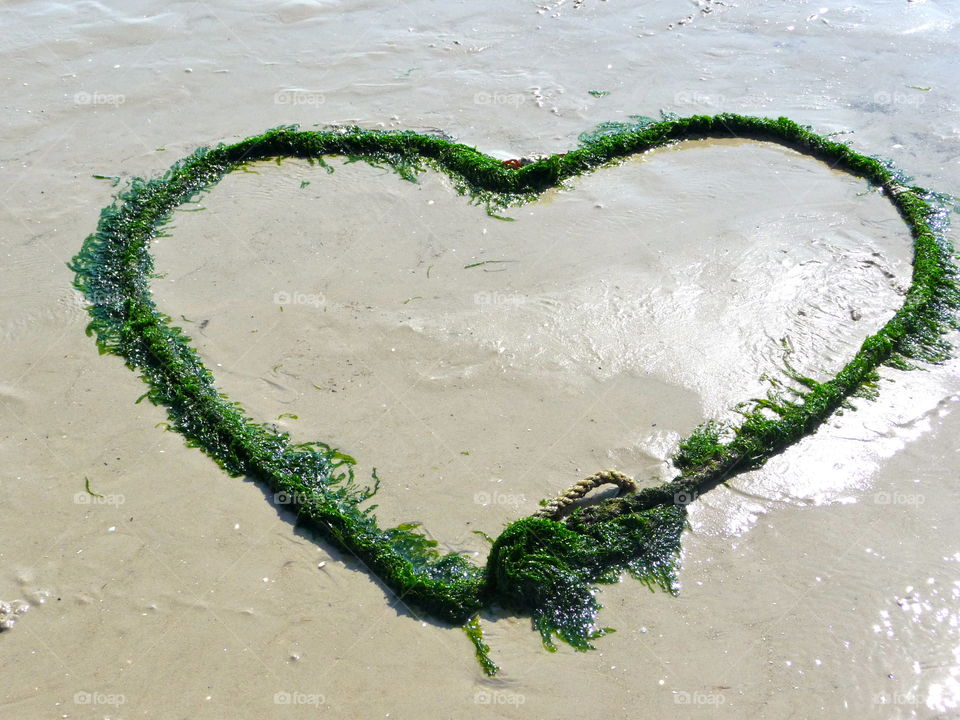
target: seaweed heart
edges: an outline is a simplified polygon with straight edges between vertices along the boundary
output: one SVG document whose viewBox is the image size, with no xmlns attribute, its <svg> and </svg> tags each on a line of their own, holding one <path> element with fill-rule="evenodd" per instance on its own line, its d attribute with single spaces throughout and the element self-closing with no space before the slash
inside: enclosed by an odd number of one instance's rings
<svg viewBox="0 0 960 720">
<path fill-rule="evenodd" d="M 141 374 L 148 387 L 145 397 L 166 408 L 173 428 L 232 474 L 252 476 L 293 500 L 301 522 L 311 525 L 332 543 L 352 553 L 407 602 L 440 619 L 465 626 L 487 673 L 495 670 L 479 632 L 478 612 L 494 603 L 530 614 L 549 648 L 554 634 L 582 650 L 598 635 L 594 586 L 627 570 L 647 584 L 670 589 L 688 501 L 742 469 L 755 467 L 810 433 L 854 394 L 874 391 L 880 365 L 909 368 L 917 361 L 940 361 L 949 350 L 941 335 L 954 326 L 960 301 L 950 247 L 943 234 L 945 218 L 934 194 L 905 184 L 902 176 L 885 164 L 788 121 L 726 114 L 662 120 L 593 139 L 574 151 L 532 161 L 502 162 L 440 137 L 354 128 L 307 132 L 282 127 L 234 144 L 200 149 L 154 180 L 134 180 L 101 215 L 99 226 L 72 262 L 76 285 L 91 302 L 89 332 L 95 333 L 100 351 L 117 354 Z M 594 473 L 529 517 L 512 522 L 493 543 L 486 567 L 478 567 L 457 553 L 442 554 L 413 524 L 383 529 L 365 502 L 377 491 L 355 483 L 351 459 L 323 442 L 293 443 L 287 435 L 248 417 L 239 403 L 227 400 L 182 331 L 156 307 L 148 282 L 154 265 L 148 248 L 176 207 L 215 185 L 229 172 L 257 159 L 296 157 L 323 164 L 325 156 L 337 155 L 387 165 L 408 180 L 428 166 L 451 177 L 457 189 L 494 213 L 532 198 L 571 177 L 675 141 L 709 137 L 736 137 L 784 144 L 881 187 L 907 224 L 914 240 L 914 273 L 903 305 L 879 331 L 869 337 L 835 377 L 821 382 L 788 370 L 793 387 L 743 406 L 743 423 L 733 428 L 709 421 L 680 444 L 675 480 L 638 491 L 632 480 L 613 471 Z M 616 483 L 622 494 L 563 516 L 563 511 L 591 488 L 606 482 Z"/>
</svg>

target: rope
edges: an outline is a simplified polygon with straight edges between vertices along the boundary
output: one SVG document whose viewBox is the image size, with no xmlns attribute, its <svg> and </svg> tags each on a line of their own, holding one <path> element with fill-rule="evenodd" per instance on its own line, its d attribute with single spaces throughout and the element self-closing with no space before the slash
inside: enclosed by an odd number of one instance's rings
<svg viewBox="0 0 960 720">
<path fill-rule="evenodd" d="M 533 517 L 557 520 L 569 506 L 581 499 L 592 490 L 605 484 L 612 484 L 618 487 L 620 496 L 637 492 L 637 485 L 633 479 L 618 471 L 612 469 L 597 472 L 590 476 L 577 482 L 566 491 L 552 500 L 535 513 Z"/>
</svg>

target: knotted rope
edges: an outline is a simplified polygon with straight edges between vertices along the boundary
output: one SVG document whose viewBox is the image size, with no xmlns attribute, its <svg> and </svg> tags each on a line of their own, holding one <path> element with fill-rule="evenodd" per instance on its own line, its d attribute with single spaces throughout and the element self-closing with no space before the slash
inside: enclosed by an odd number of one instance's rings
<svg viewBox="0 0 960 720">
<path fill-rule="evenodd" d="M 581 499 L 592 490 L 605 484 L 614 484 L 620 489 L 619 495 L 637 492 L 637 485 L 633 479 L 616 470 L 603 470 L 577 482 L 566 491 L 556 497 L 535 513 L 533 517 L 557 520 L 569 506 Z"/>
</svg>

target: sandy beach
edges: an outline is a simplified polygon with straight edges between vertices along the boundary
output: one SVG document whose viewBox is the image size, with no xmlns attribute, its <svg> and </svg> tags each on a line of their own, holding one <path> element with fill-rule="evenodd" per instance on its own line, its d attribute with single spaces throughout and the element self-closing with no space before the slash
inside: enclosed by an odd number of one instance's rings
<svg viewBox="0 0 960 720">
<path fill-rule="evenodd" d="M 155 177 L 196 148 L 240 139 L 280 125 L 341 125 L 440 132 L 501 159 L 567 151 L 598 124 L 643 115 L 733 112 L 791 119 L 897 164 L 919 185 L 960 196 L 960 98 L 955 8 L 934 0 L 837 6 L 715 2 L 622 4 L 599 0 L 466 4 L 315 1 L 267 5 L 255 12 L 232 3 L 15 3 L 0 9 L 8 40 L 0 50 L 5 87 L 0 155 L 0 611 L 13 622 L 0 635 L 0 718 L 643 718 L 953 718 L 960 712 L 960 543 L 958 467 L 960 360 L 909 372 L 882 369 L 879 398 L 856 404 L 760 469 L 740 475 L 691 504 L 676 598 L 628 579 L 602 588 L 600 624 L 616 629 L 587 653 L 544 650 L 527 617 L 485 612 L 482 625 L 501 673 L 485 677 L 462 630 L 420 616 L 355 561 L 303 530 L 264 486 L 228 475 L 164 426 L 165 411 L 138 400 L 145 386 L 116 356 L 98 354 L 68 263 L 113 197 L 134 177 Z M 301 161 L 261 162 L 226 176 L 212 192 L 176 211 L 169 235 L 153 243 L 155 301 L 189 335 L 223 392 L 298 441 L 322 440 L 356 458 L 358 478 L 381 477 L 377 514 L 384 526 L 417 521 L 439 547 L 483 562 L 492 536 L 577 479 L 613 467 L 647 484 L 670 479 L 677 443 L 706 419 L 736 420 L 735 404 L 764 395 L 789 346 L 794 367 L 816 378 L 829 378 L 900 305 L 911 274 L 910 234 L 890 203 L 866 183 L 779 145 L 732 139 L 679 143 L 575 179 L 496 220 L 458 194 L 448 178 L 431 171 L 409 184 L 389 170 L 332 158 L 330 173 Z"/>
</svg>

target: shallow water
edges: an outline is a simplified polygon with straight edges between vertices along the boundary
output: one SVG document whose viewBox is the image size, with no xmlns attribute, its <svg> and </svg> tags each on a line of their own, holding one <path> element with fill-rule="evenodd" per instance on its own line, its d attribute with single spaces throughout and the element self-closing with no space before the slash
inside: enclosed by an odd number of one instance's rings
<svg viewBox="0 0 960 720">
<path fill-rule="evenodd" d="M 290 515 L 254 484 L 230 477 L 160 427 L 161 410 L 133 403 L 143 387 L 116 357 L 98 357 L 65 266 L 115 189 L 90 175 L 151 176 L 199 145 L 239 138 L 279 124 L 359 123 L 369 127 L 437 128 L 500 158 L 566 150 L 598 122 L 666 111 L 784 114 L 821 132 L 847 132 L 857 150 L 890 157 L 922 184 L 957 194 L 960 183 L 953 13 L 947 2 L 878 3 L 842 6 L 678 5 L 559 1 L 538 6 L 290 2 L 257 13 L 228 5 L 21 2 L 4 9 L 5 132 L 0 142 L 1 467 L 0 600 L 30 606 L 0 638 L 0 717 L 96 717 L 581 717 L 585 708 L 612 719 L 665 711 L 682 717 L 952 717 L 960 703 L 956 502 L 958 362 L 911 374 L 886 370 L 877 402 L 861 402 L 764 467 L 702 497 L 692 505 L 677 599 L 627 581 L 603 589 L 601 623 L 616 628 L 592 653 L 545 653 L 526 619 L 488 616 L 484 624 L 502 675 L 484 679 L 460 630 L 421 622 L 353 562 L 292 528 Z M 181 322 L 224 389 L 258 419 L 344 449 L 383 477 L 378 513 L 384 523 L 417 520 L 444 548 L 484 555 L 477 529 L 492 534 L 583 475 L 611 466 L 647 480 L 670 477 L 669 455 L 696 424 L 767 390 L 761 376 L 782 370 L 785 337 L 798 370 L 830 375 L 897 305 L 910 274 L 908 236 L 890 205 L 861 182 L 776 145 L 717 141 L 666 148 L 581 178 L 498 221 L 456 196 L 445 179 L 429 173 L 415 186 L 367 166 L 335 164 L 334 174 L 291 161 L 229 176 L 155 246 L 157 303 Z M 104 498 L 91 503 L 83 478 Z"/>
</svg>

